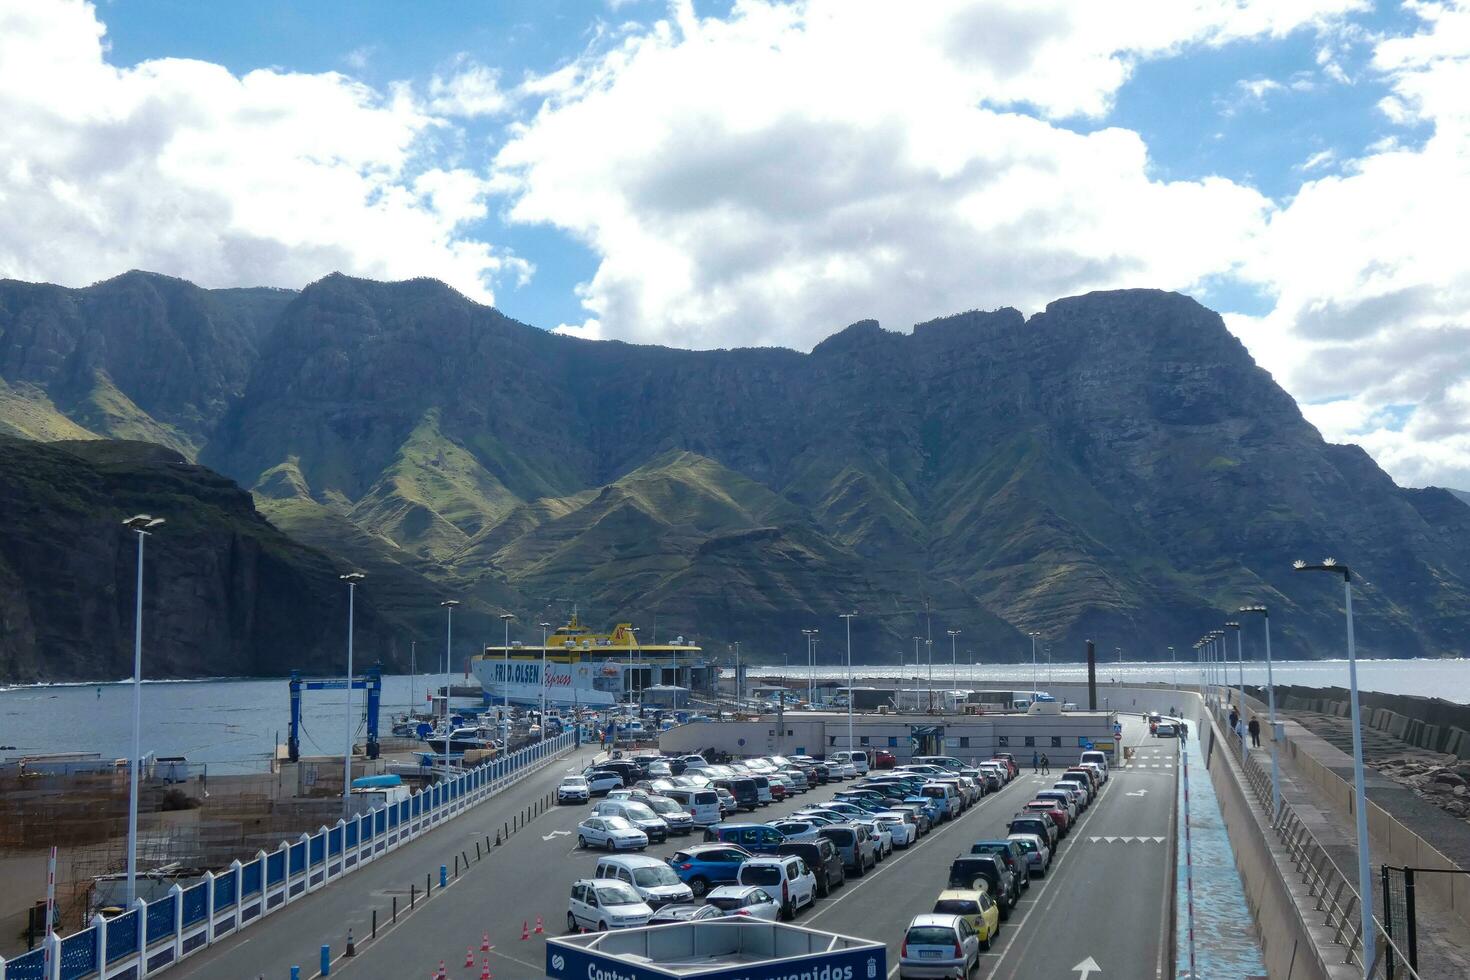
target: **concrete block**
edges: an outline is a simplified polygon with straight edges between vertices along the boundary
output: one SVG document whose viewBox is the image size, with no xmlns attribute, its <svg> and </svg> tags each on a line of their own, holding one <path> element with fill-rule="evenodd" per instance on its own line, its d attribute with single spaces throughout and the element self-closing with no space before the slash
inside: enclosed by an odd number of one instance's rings
<svg viewBox="0 0 1470 980">
<path fill-rule="evenodd" d="M 1387 732 L 1397 738 L 1404 738 L 1407 732 L 1410 719 L 1405 716 L 1390 711 L 1390 717 L 1387 724 Z"/>
</svg>

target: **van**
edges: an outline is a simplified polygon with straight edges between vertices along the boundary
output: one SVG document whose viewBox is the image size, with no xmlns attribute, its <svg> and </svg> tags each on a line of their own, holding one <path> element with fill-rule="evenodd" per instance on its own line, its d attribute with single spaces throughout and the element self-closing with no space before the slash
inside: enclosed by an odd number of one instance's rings
<svg viewBox="0 0 1470 980">
<path fill-rule="evenodd" d="M 764 824 L 746 824 L 720 823 L 705 829 L 704 840 L 708 843 L 723 843 L 739 845 L 752 853 L 776 853 L 779 845 L 785 842 L 785 835 L 775 828 Z"/>
<path fill-rule="evenodd" d="M 758 802 L 760 806 L 767 806 L 774 801 L 769 778 L 765 774 L 753 773 L 749 778 L 756 786 Z"/>
<path fill-rule="evenodd" d="M 850 751 L 841 751 L 828 754 L 828 761 L 842 765 L 851 764 L 854 768 L 856 775 L 861 776 L 867 774 L 870 768 L 870 762 L 866 752 L 861 750 L 854 750 Z"/>
<path fill-rule="evenodd" d="M 714 783 L 715 787 L 727 790 L 740 808 L 750 811 L 756 810 L 760 805 L 759 792 L 753 779 L 746 777 L 717 778 Z"/>
<path fill-rule="evenodd" d="M 650 907 L 656 909 L 665 904 L 692 901 L 694 895 L 688 885 L 681 882 L 671 866 L 665 861 L 645 855 L 620 855 L 603 857 L 598 862 L 593 877 L 599 879 L 616 879 L 630 885 Z"/>
<path fill-rule="evenodd" d="M 780 855 L 794 855 L 801 858 L 815 876 L 818 897 L 827 897 L 833 888 L 844 884 L 846 879 L 845 867 L 840 853 L 832 841 L 824 837 L 818 836 L 810 840 L 789 840 L 779 846 L 776 853 Z"/>
<path fill-rule="evenodd" d="M 960 814 L 962 807 L 962 803 L 956 787 L 948 783 L 938 782 L 924 783 L 920 790 L 920 795 L 938 801 L 941 807 L 941 820 L 952 820 Z"/>
<path fill-rule="evenodd" d="M 1101 766 L 1105 774 L 1109 767 L 1107 753 L 1099 750 L 1087 750 L 1082 753 L 1080 761 L 1084 764 L 1089 763 L 1095 763 Z"/>
<path fill-rule="evenodd" d="M 865 827 L 859 824 L 835 824 L 821 828 L 818 832 L 819 836 L 832 842 L 836 847 L 843 860 L 844 867 L 857 877 L 862 877 L 869 868 L 876 866 L 877 859 L 874 841 Z"/>
<path fill-rule="evenodd" d="M 721 815 L 718 795 L 714 789 L 677 787 L 665 790 L 664 795 L 678 803 L 690 816 L 695 826 L 707 826 L 721 822 Z"/>
</svg>

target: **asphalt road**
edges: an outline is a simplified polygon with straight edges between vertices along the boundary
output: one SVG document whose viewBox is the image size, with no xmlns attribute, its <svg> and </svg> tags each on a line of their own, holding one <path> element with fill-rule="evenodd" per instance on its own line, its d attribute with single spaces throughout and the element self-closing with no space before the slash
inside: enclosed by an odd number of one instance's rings
<svg viewBox="0 0 1470 980">
<path fill-rule="evenodd" d="M 384 925 L 390 895 L 405 903 L 408 884 L 433 871 L 467 840 L 479 839 L 581 762 L 559 762 L 455 823 L 274 917 L 276 921 L 245 931 L 239 941 L 209 951 L 180 965 L 178 976 L 224 980 L 248 977 L 286 978 L 290 964 L 301 964 L 303 978 L 316 974 L 319 946 L 327 941 L 337 957 L 349 922 L 358 940 L 356 957 L 337 960 L 331 973 L 368 978 L 428 977 L 443 958 L 452 979 L 480 978 L 482 936 L 489 934 L 491 971 L 498 979 L 543 977 L 546 935 L 563 932 L 570 882 L 591 874 L 600 853 L 578 850 L 574 833 L 586 807 L 554 808 L 477 864 L 395 926 Z M 1149 739 L 1137 720 L 1125 724 L 1125 743 L 1143 743 L 1137 764 L 1118 770 L 1065 842 L 1050 873 L 1033 884 L 981 963 L 981 977 L 1080 980 L 1076 967 L 1091 957 L 1099 967 L 1087 980 L 1156 978 L 1167 959 L 1174 799 L 1173 744 Z M 895 977 L 903 929 L 913 915 L 928 911 L 945 884 L 950 861 L 976 840 L 1004 835 L 1006 822 L 1036 789 L 1055 780 L 1024 772 L 1017 780 L 881 865 L 798 915 L 798 924 L 886 941 Z M 830 784 L 749 815 L 766 821 L 824 799 L 843 784 Z M 668 858 L 682 845 L 702 840 L 699 831 L 649 848 L 648 854 Z M 366 939 L 371 908 L 380 908 L 378 940 Z M 465 968 L 466 947 L 473 949 L 474 967 Z M 529 939 L 521 940 L 523 922 L 533 930 Z M 533 933 L 539 915 L 545 932 Z"/>
</svg>

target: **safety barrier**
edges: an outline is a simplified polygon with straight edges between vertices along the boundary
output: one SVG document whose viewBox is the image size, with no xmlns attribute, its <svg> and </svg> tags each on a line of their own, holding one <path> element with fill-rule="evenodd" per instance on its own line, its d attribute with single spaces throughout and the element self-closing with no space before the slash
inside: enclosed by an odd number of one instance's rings
<svg viewBox="0 0 1470 980">
<path fill-rule="evenodd" d="M 574 733 L 566 732 L 412 793 L 409 798 L 338 821 L 336 825 L 280 843 L 273 852 L 260 851 L 249 861 L 235 861 L 222 873 L 206 872 L 202 881 L 188 887 L 175 885 L 166 896 L 151 903 L 138 899 L 132 909 L 111 919 L 95 915 L 89 928 L 62 938 L 53 933 L 38 948 L 9 961 L 0 958 L 0 980 L 109 980 L 152 976 L 211 944 L 253 924 L 488 799 L 574 747 Z"/>
</svg>

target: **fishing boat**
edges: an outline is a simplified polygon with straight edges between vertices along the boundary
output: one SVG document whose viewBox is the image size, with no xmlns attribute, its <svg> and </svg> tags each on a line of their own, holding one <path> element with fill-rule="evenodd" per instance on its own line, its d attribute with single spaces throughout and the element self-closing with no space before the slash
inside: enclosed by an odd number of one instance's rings
<svg viewBox="0 0 1470 980">
<path fill-rule="evenodd" d="M 643 688 L 674 683 L 696 691 L 713 691 L 717 668 L 705 659 L 699 646 L 679 635 L 667 643 L 641 644 L 631 623 L 619 623 L 611 633 L 594 633 L 582 624 L 574 610 L 569 622 L 547 637 L 544 645 L 513 642 L 508 646 L 487 646 L 483 653 L 472 658 L 470 666 L 491 704 L 505 702 L 526 706 L 539 705 L 544 694 L 547 704 L 605 708 L 628 702 L 636 703 Z"/>
</svg>

